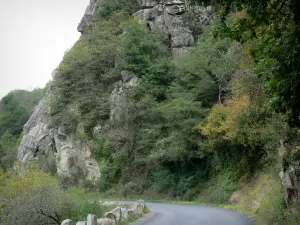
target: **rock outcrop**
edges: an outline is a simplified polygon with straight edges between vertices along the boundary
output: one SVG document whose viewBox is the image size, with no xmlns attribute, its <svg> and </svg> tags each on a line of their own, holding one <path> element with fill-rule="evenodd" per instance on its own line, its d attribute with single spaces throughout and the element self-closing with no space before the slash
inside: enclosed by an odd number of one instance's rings
<svg viewBox="0 0 300 225">
<path fill-rule="evenodd" d="M 282 159 L 283 165 L 282 171 L 279 174 L 282 183 L 284 195 L 284 198 L 287 206 L 293 208 L 300 200 L 300 147 L 291 145 L 289 146 L 285 140 L 280 140 L 280 145 L 278 149 L 278 154 L 281 159 Z"/>
<path fill-rule="evenodd" d="M 291 168 L 283 172 L 282 170 L 279 174 L 279 175 L 281 179 L 284 191 L 284 196 L 287 206 L 293 206 L 297 203 L 299 202 L 300 196 L 300 182 L 295 175 L 295 171 L 294 168 Z"/>
<path fill-rule="evenodd" d="M 182 16 L 186 11 L 186 6 L 184 2 L 179 0 L 167 1 L 158 1 L 139 1 L 140 5 L 142 9 L 133 15 L 140 20 L 145 21 L 147 25 L 151 31 L 159 34 L 167 41 L 169 41 L 171 46 L 174 57 L 183 55 L 188 52 L 190 48 L 195 44 L 195 41 L 191 30 L 184 23 Z"/>
<path fill-rule="evenodd" d="M 90 0 L 90 4 L 88 5 L 83 17 L 79 24 L 77 28 L 78 32 L 84 32 L 84 29 L 88 26 L 92 24 L 93 18 L 94 15 L 99 5 L 100 0 Z"/>
<path fill-rule="evenodd" d="M 192 32 L 185 22 L 183 18 L 183 14 L 189 10 L 193 11 L 195 17 L 193 20 L 199 24 L 206 25 L 211 25 L 213 20 L 213 11 L 212 7 L 202 7 L 198 6 L 190 7 L 185 4 L 185 1 L 177 0 L 166 1 L 144 0 L 140 0 L 139 2 L 141 9 L 133 15 L 140 20 L 146 22 L 148 27 L 153 32 L 160 34 L 165 40 L 170 42 L 171 47 L 173 56 L 175 58 L 182 56 L 186 54 L 192 50 L 192 47 L 195 43 L 195 38 Z"/>
<path fill-rule="evenodd" d="M 58 128 L 51 128 L 49 124 L 49 103 L 51 96 L 51 90 L 46 95 L 40 102 L 32 115 L 24 127 L 24 135 L 19 148 L 18 155 L 18 159 L 23 165 L 27 165 L 31 161 L 39 160 L 53 156 L 56 162 L 57 172 L 61 177 L 69 177 L 78 176 L 79 171 L 85 178 L 85 179 L 94 181 L 99 179 L 100 175 L 100 170 L 96 161 L 91 154 L 91 147 L 89 141 L 77 140 L 75 139 L 73 134 L 69 134 L 67 135 L 62 127 Z"/>
</svg>

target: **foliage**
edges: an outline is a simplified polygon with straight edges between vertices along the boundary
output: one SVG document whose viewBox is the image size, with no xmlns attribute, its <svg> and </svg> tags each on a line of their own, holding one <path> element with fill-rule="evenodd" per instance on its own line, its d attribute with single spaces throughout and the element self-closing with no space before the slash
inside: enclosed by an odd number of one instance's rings
<svg viewBox="0 0 300 225">
<path fill-rule="evenodd" d="M 265 126 L 259 122 L 255 117 L 255 111 L 251 113 L 250 100 L 249 96 L 243 96 L 233 102 L 227 102 L 226 105 L 219 104 L 214 106 L 208 118 L 208 124 L 201 129 L 202 133 L 203 134 L 210 137 L 215 140 L 221 141 L 222 140 L 228 140 L 234 143 L 241 144 L 246 147 L 249 146 L 256 146 L 260 145 L 261 138 L 265 137 L 267 131 L 261 128 L 265 128 Z M 257 115 L 258 118 L 260 115 Z"/>
<path fill-rule="evenodd" d="M 8 132 L 7 132 L 0 136 L 0 168 L 7 170 L 8 169 L 12 167 L 14 162 L 15 162 L 17 154 L 17 146 L 18 142 L 15 136 L 14 136 Z"/>
<path fill-rule="evenodd" d="M 1 218 L 3 223 L 8 224 L 59 224 L 60 220 L 59 215 L 59 189 L 58 182 L 53 179 L 44 173 L 34 170 L 23 176 L 17 175 L 12 172 L 8 172 L 7 174 L 3 174 L 0 191 L 1 201 Z"/>
<path fill-rule="evenodd" d="M 58 180 L 57 179 L 34 168 L 32 168 L 24 175 L 18 175 L 11 171 L 6 173 L 0 172 L 0 222 L 7 225 L 14 224 L 60 224 L 65 218 L 70 218 L 76 221 L 85 220 L 87 214 L 91 213 L 101 217 L 103 214 L 105 208 L 97 202 L 91 202 L 92 196 L 86 193 L 83 189 L 73 188 L 66 191 L 62 190 Z"/>
<path fill-rule="evenodd" d="M 53 125 L 56 126 L 63 125 L 68 132 L 75 131 L 78 125 L 82 123 L 85 133 L 90 137 L 92 136 L 94 127 L 102 121 L 106 121 L 109 117 L 108 93 L 112 83 L 120 78 L 120 71 L 114 66 L 117 62 L 119 53 L 119 41 L 121 32 L 120 23 L 128 17 L 122 13 L 115 13 L 107 20 L 102 19 L 96 20 L 90 31 L 85 34 L 65 56 L 55 73 L 54 79 L 53 98 L 50 105 Z"/>
<path fill-rule="evenodd" d="M 21 105 L 17 98 L 12 94 L 8 94 L 10 95 L 5 96 L 1 101 L 2 108 L 0 116 L 0 135 L 2 135 L 7 131 L 12 134 L 14 135 L 18 135 L 22 132 L 23 128 L 23 126 L 27 121 L 29 117 L 29 113 L 26 109 L 25 106 Z"/>
<path fill-rule="evenodd" d="M 233 192 L 240 188 L 240 185 L 236 179 L 235 181 L 236 174 L 233 174 L 233 172 L 224 170 L 219 174 L 215 177 L 212 178 L 209 182 L 205 183 L 205 185 L 200 192 L 198 196 L 197 200 L 201 202 L 212 203 L 226 203 L 231 196 Z"/>
<path fill-rule="evenodd" d="M 238 69 L 239 61 L 237 57 L 235 46 L 225 39 L 221 40 L 215 39 L 212 34 L 211 28 L 206 28 L 203 34 L 200 38 L 195 50 L 181 62 L 179 63 L 179 67 L 182 67 L 182 74 L 179 74 L 174 88 L 179 89 L 174 91 L 175 98 L 179 95 L 190 98 L 192 97 L 197 101 L 201 101 L 202 105 L 206 107 L 213 104 L 218 101 L 223 101 L 228 93 L 227 86 L 230 79 L 234 72 Z"/>
<path fill-rule="evenodd" d="M 265 84 L 265 88 L 271 99 L 271 105 L 274 110 L 287 114 L 290 126 L 299 126 L 300 122 L 299 115 L 300 117 L 299 104 L 299 63 L 300 47 L 299 43 L 300 31 L 300 20 L 299 1 L 295 0 L 275 0 L 277 1 L 261 0 L 249 1 L 245 2 L 240 0 L 232 0 L 228 1 L 214 1 L 222 4 L 219 13 L 220 24 L 216 27 L 216 31 L 219 36 L 225 36 L 241 42 L 245 42 L 253 39 L 256 43 L 252 50 L 252 55 L 254 59 L 256 67 L 255 72 Z M 226 20 L 229 13 L 235 8 L 237 12 L 232 20 Z"/>
<path fill-rule="evenodd" d="M 152 71 L 149 67 L 154 66 L 154 62 L 157 58 L 161 59 L 164 53 L 160 47 L 161 42 L 157 35 L 150 33 L 145 25 L 141 25 L 138 20 L 133 19 L 126 22 L 121 25 L 125 31 L 124 37 L 122 39 L 122 46 L 124 46 L 121 56 L 122 62 L 121 66 L 123 70 L 132 71 L 140 77 L 145 77 L 152 76 L 147 72 Z M 147 79 L 151 80 L 151 77 Z"/>
<path fill-rule="evenodd" d="M 30 114 L 33 110 L 36 104 L 40 101 L 44 94 L 44 91 L 40 89 L 36 89 L 30 92 L 22 90 L 18 90 L 11 92 L 7 95 L 1 99 L 0 104 L 0 168 L 7 170 L 7 169 L 11 168 L 13 164 L 16 159 L 17 148 L 19 143 L 22 136 L 23 127 L 29 118 Z"/>
<path fill-rule="evenodd" d="M 91 194 L 90 194 L 83 189 L 79 188 L 72 188 L 67 190 L 64 194 L 61 199 L 61 218 L 65 219 L 68 218 L 72 219 L 74 221 L 82 221 L 86 220 L 86 215 L 91 214 L 98 216 L 96 217 L 98 218 L 102 217 L 105 211 L 107 211 L 107 207 L 103 206 L 97 201 L 93 201 L 93 199 L 97 199 Z"/>
<path fill-rule="evenodd" d="M 151 181 L 153 189 L 159 193 L 166 193 L 172 189 L 172 187 L 174 187 L 176 183 L 175 180 L 175 175 L 170 172 L 171 171 L 165 170 L 160 170 L 158 171 L 153 173 L 151 177 Z"/>
<path fill-rule="evenodd" d="M 123 11 L 131 15 L 138 10 L 136 1 L 134 0 L 104 0 L 100 2 L 100 9 L 98 15 L 99 18 L 103 18 L 107 19 L 107 18 L 111 17 L 111 15 L 118 11 Z"/>
<path fill-rule="evenodd" d="M 225 99 L 225 94 L 218 91 L 220 87 L 225 88 L 234 72 L 238 67 L 238 61 L 235 56 L 235 46 L 231 46 L 229 40 L 220 40 L 214 39 L 211 31 L 207 29 L 197 45 L 194 52 L 182 59 L 182 63 L 173 63 L 170 57 L 164 51 L 164 46 L 155 35 L 151 35 L 142 25 L 133 20 L 124 24 L 126 32 L 123 36 L 124 47 L 121 52 L 122 60 L 119 65 L 124 69 L 134 71 L 140 79 L 139 86 L 127 92 L 128 97 L 133 102 L 128 102 L 128 121 L 114 122 L 112 130 L 104 131 L 99 138 L 94 139 L 93 152 L 101 161 L 102 176 L 99 186 L 102 191 L 117 186 L 124 191 L 120 194 L 133 195 L 127 191 L 127 186 L 137 194 L 147 189 L 158 193 L 175 197 L 190 199 L 198 194 L 197 185 L 201 179 L 204 183 L 208 177 L 210 166 L 210 157 L 206 150 L 202 149 L 199 144 L 202 138 L 197 128 L 198 123 L 203 123 L 208 112 L 208 107 L 219 101 L 219 94 Z M 130 135 L 116 137 L 115 129 L 122 129 L 126 133 L 129 129 Z M 109 132 L 114 132 L 113 136 Z"/>
<path fill-rule="evenodd" d="M 228 1 L 222 12 L 222 2 L 214 1 L 220 8 L 220 24 L 228 21 L 228 28 L 236 28 L 227 34 L 221 25 L 216 28 L 222 38 L 216 38 L 213 33 L 213 27 L 193 27 L 194 33 L 201 34 L 193 51 L 180 59 L 173 60 L 169 48 L 160 36 L 150 33 L 145 24 L 129 17 L 134 1 L 112 1 L 104 0 L 96 13 L 94 24 L 87 29 L 71 51 L 66 54 L 54 76 L 53 97 L 50 105 L 53 126 L 64 126 L 69 132 L 76 133 L 76 137 L 93 140 L 93 153 L 101 165 L 101 179 L 97 185 L 98 190 L 116 194 L 118 189 L 125 196 L 141 194 L 148 190 L 164 195 L 190 200 L 199 194 L 207 195 L 206 189 L 213 185 L 214 189 L 209 200 L 226 201 L 232 192 L 238 188 L 238 178 L 251 176 L 267 162 L 274 160 L 278 137 L 286 130 L 281 123 L 284 117 L 269 110 L 265 103 L 269 100 L 269 95 L 264 93 L 265 85 L 253 74 L 269 72 L 267 62 L 273 63 L 274 59 L 258 62 L 259 52 L 257 47 L 264 43 L 265 24 L 255 24 L 256 39 L 252 33 L 235 26 L 241 24 L 252 16 L 256 18 L 255 22 L 266 18 L 249 13 L 253 9 L 247 6 L 256 7 L 263 6 L 262 10 L 268 10 L 263 4 L 244 3 L 244 8 L 227 21 L 224 17 L 237 1 Z M 111 114 L 110 97 L 113 90 L 119 90 L 124 96 L 119 96 L 122 101 L 125 120 L 115 120 L 110 118 Z M 139 79 L 139 85 L 134 88 L 117 88 L 122 79 L 121 71 L 135 74 Z M 233 42 L 229 39 L 244 41 L 244 45 Z M 246 23 L 244 27 L 249 28 L 250 24 Z"/>
</svg>

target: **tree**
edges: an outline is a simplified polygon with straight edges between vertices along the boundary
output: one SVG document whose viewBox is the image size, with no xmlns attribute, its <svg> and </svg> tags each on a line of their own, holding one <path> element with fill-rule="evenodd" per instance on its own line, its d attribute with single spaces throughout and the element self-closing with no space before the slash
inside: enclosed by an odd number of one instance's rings
<svg viewBox="0 0 300 225">
<path fill-rule="evenodd" d="M 271 105 L 277 112 L 281 112 L 287 114 L 288 118 L 288 123 L 292 126 L 300 127 L 300 110 L 299 106 L 300 102 L 300 45 L 299 41 L 300 37 L 300 2 L 297 0 L 253 0 L 249 1 L 237 0 L 218 0 L 214 1 L 204 1 L 207 3 L 213 3 L 220 6 L 219 17 L 219 23 L 216 28 L 216 32 L 220 37 L 225 36 L 241 42 L 245 42 L 251 40 L 255 42 L 254 48 L 252 49 L 252 53 L 256 66 L 255 72 L 265 84 L 265 91 L 269 94 Z M 227 19 L 232 12 L 236 12 L 232 20 Z M 201 2 L 196 0 L 191 2 Z"/>
</svg>

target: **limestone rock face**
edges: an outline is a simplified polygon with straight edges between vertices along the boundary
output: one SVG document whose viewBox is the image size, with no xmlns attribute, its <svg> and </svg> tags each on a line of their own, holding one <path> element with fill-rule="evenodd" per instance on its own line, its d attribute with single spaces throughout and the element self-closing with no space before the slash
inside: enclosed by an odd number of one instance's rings
<svg viewBox="0 0 300 225">
<path fill-rule="evenodd" d="M 76 176 L 73 171 L 77 172 L 80 170 L 86 179 L 94 181 L 98 180 L 100 177 L 100 171 L 99 166 L 91 154 L 91 147 L 89 141 L 77 140 L 75 139 L 73 134 L 65 134 L 63 128 L 56 129 L 49 126 L 49 103 L 51 96 L 51 92 L 49 91 L 36 108 L 34 112 L 24 127 L 24 135 L 18 151 L 18 160 L 24 165 L 25 165 L 34 160 L 39 160 L 53 156 L 56 162 L 57 168 L 57 173 L 62 177 L 69 177 Z"/>
<path fill-rule="evenodd" d="M 105 137 L 111 140 L 120 140 L 124 138 L 128 138 L 132 133 L 130 129 L 129 119 L 130 115 L 130 108 L 134 101 L 130 97 L 131 90 L 139 84 L 139 80 L 137 76 L 133 72 L 127 71 L 122 71 L 121 74 L 122 79 L 119 81 L 113 84 L 113 89 L 109 96 L 110 114 L 110 118 L 105 125 L 99 125 L 94 128 L 94 137 Z"/>
<path fill-rule="evenodd" d="M 138 79 L 135 74 L 129 71 L 121 71 L 122 81 L 116 82 L 114 86 L 115 86 L 110 96 L 109 103 L 110 101 L 110 120 L 113 121 L 125 121 L 127 117 L 126 113 L 127 111 L 128 104 L 127 91 L 134 87 L 138 85 Z"/>
<path fill-rule="evenodd" d="M 195 41 L 191 30 L 184 23 L 182 16 L 186 11 L 186 6 L 184 2 L 177 0 L 172 1 L 161 1 L 155 4 L 153 0 L 149 7 L 141 7 L 144 8 L 133 15 L 140 20 L 145 21 L 147 25 L 151 31 L 160 34 L 166 40 L 170 42 L 171 46 L 173 52 L 177 52 L 172 55 L 176 56 L 180 53 L 183 54 L 187 52 L 184 50 L 177 50 L 180 49 L 185 49 L 194 45 Z M 143 6 L 142 4 L 139 5 Z"/>
<path fill-rule="evenodd" d="M 135 13 L 134 16 L 140 20 L 146 22 L 149 29 L 153 32 L 160 34 L 165 40 L 170 42 L 172 50 L 173 57 L 176 58 L 184 55 L 190 52 L 191 48 L 195 43 L 195 38 L 192 32 L 186 22 L 183 18 L 183 15 L 188 11 L 193 12 L 194 17 L 192 21 L 188 21 L 191 25 L 194 24 L 206 26 L 208 25 L 212 25 L 214 20 L 214 11 L 211 6 L 207 7 L 197 6 L 190 6 L 186 5 L 185 1 L 177 0 L 160 0 L 162 1 L 139 0 L 139 3 L 142 9 Z"/>
<path fill-rule="evenodd" d="M 100 0 L 90 0 L 90 4 L 88 5 L 83 17 L 80 22 L 80 23 L 77 28 L 78 32 L 83 32 L 85 27 L 89 26 L 92 22 L 93 21 L 93 17 L 96 11 L 99 4 Z"/>
</svg>

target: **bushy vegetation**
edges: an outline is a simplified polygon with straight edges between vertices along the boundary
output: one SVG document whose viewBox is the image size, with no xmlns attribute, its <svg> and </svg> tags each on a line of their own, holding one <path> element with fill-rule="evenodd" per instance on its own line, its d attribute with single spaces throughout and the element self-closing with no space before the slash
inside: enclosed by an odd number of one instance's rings
<svg viewBox="0 0 300 225">
<path fill-rule="evenodd" d="M 72 188 L 67 190 L 63 190 L 58 179 L 42 172 L 33 167 L 24 174 L 18 174 L 12 171 L 4 172 L 0 170 L 0 223 L 5 225 L 16 224 L 26 224 L 30 225 L 43 224 L 60 224 L 65 219 L 70 218 L 75 221 L 86 220 L 86 216 L 91 213 L 100 218 L 106 210 L 110 210 L 106 207 L 104 207 L 96 201 L 94 202 L 90 200 L 94 198 L 91 194 L 87 194 L 83 189 L 77 188 Z"/>
<path fill-rule="evenodd" d="M 30 92 L 21 90 L 14 91 L 10 93 L 1 99 L 0 104 L 0 168 L 5 169 L 9 169 L 13 164 L 16 159 L 17 150 L 20 140 L 22 136 L 23 127 L 29 118 L 35 106 L 36 106 L 43 96 L 45 91 L 41 89 L 37 89 Z"/>
</svg>

